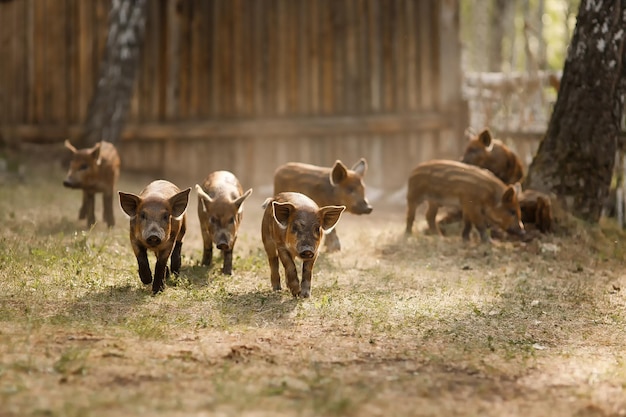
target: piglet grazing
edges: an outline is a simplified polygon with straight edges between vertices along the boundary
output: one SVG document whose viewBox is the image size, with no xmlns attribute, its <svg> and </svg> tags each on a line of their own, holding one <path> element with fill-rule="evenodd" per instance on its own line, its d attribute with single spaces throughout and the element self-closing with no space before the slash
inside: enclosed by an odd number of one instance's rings
<svg viewBox="0 0 626 417">
<path fill-rule="evenodd" d="M 493 224 L 512 234 L 523 236 L 525 232 L 521 219 L 520 209 L 515 186 L 505 184 L 490 171 L 460 162 L 445 160 L 431 160 L 419 164 L 412 172 L 408 181 L 406 229 L 406 236 L 411 234 L 417 207 L 424 202 L 428 202 L 426 217 L 430 232 L 442 234 L 435 219 L 440 205 L 461 209 L 464 225 L 462 236 L 464 240 L 469 240 L 472 225 L 478 229 L 482 242 L 491 242 L 487 231 Z"/>
<path fill-rule="evenodd" d="M 311 199 L 304 194 L 293 192 L 284 192 L 266 200 L 263 206 L 265 210 L 262 222 L 262 241 L 267 254 L 271 272 L 271 282 L 274 290 L 280 290 L 279 257 L 285 270 L 286 282 L 294 297 L 300 296 L 305 298 L 310 296 L 311 279 L 313 267 L 318 255 L 318 249 L 323 233 L 327 234 L 331 232 L 339 220 L 346 206 L 330 206 L 320 207 Z M 299 282 L 295 261 L 299 257 L 302 261 L 302 283 Z"/>
<path fill-rule="evenodd" d="M 233 250 L 237 237 L 237 232 L 243 216 L 243 203 L 252 194 L 252 188 L 244 192 L 235 175 L 227 171 L 215 171 L 207 176 L 201 185 L 195 185 L 198 196 L 198 215 L 200 223 L 203 242 L 203 250 L 202 265 L 212 265 L 213 243 L 223 253 L 223 264 L 222 273 L 232 275 L 232 258 Z"/>
<path fill-rule="evenodd" d="M 140 279 L 145 284 L 152 284 L 152 290 L 155 294 L 163 290 L 165 280 L 169 274 L 167 267 L 167 261 L 171 257 L 171 269 L 173 273 L 178 273 L 181 265 L 181 256 L 182 240 L 186 231 L 186 211 L 190 188 L 181 191 L 176 185 L 164 180 L 152 181 L 139 195 L 119 192 L 120 204 L 123 210 L 130 218 L 130 241 L 137 260 Z M 157 258 L 153 280 L 147 256 L 147 250 L 153 251 Z"/>
<path fill-rule="evenodd" d="M 363 179 L 367 170 L 367 161 L 363 157 L 350 169 L 338 159 L 332 167 L 323 167 L 301 163 L 288 163 L 277 168 L 274 175 L 274 194 L 291 191 L 305 194 L 313 200 L 318 206 L 337 205 L 345 205 L 348 212 L 359 215 L 371 213 L 373 209 L 365 196 L 365 185 Z M 325 244 L 328 251 L 331 252 L 341 250 L 341 245 L 334 228 L 326 238 Z"/>
<path fill-rule="evenodd" d="M 115 223 L 113 211 L 113 195 L 120 171 L 120 158 L 114 145 L 108 142 L 99 142 L 92 147 L 78 150 L 67 139 L 64 144 L 73 154 L 67 175 L 62 184 L 66 187 L 83 190 L 82 204 L 79 213 L 79 219 L 87 219 L 87 226 L 91 227 L 96 222 L 95 215 L 95 194 L 101 192 L 103 196 L 103 218 L 109 227 L 113 227 Z"/>
</svg>

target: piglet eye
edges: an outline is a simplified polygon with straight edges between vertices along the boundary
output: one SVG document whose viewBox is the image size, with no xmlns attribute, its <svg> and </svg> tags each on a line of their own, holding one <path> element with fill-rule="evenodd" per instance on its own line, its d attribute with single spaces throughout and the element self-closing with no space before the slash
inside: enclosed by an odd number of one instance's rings
<svg viewBox="0 0 626 417">
<path fill-rule="evenodd" d="M 235 219 L 236 218 L 232 217 L 229 219 L 229 223 L 231 224 L 234 224 L 235 223 Z"/>
<path fill-rule="evenodd" d="M 87 165 L 89 164 L 82 164 L 79 166 L 79 170 L 87 170 L 89 166 Z"/>
<path fill-rule="evenodd" d="M 168 221 L 169 219 L 169 214 L 163 214 L 162 219 L 164 221 Z"/>
<path fill-rule="evenodd" d="M 145 213 L 143 212 L 141 212 L 140 215 L 140 219 L 144 221 L 148 218 L 147 217 Z"/>
<path fill-rule="evenodd" d="M 218 217 L 212 216 L 211 216 L 209 220 L 211 223 L 215 224 L 219 223 L 218 219 L 216 218 Z"/>
</svg>

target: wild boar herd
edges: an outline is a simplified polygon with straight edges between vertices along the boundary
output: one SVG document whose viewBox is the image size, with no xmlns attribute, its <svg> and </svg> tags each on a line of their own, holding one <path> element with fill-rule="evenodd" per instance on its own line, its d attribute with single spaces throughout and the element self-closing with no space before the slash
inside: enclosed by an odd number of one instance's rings
<svg viewBox="0 0 626 417">
<path fill-rule="evenodd" d="M 531 224 L 543 233 L 551 231 L 552 221 L 551 199 L 546 195 L 536 190 L 522 190 L 519 182 L 523 176 L 522 163 L 516 155 L 486 129 L 477 135 L 471 135 L 462 160 L 430 160 L 417 165 L 408 177 L 406 226 L 405 235 L 411 235 L 417 207 L 423 202 L 427 202 L 426 218 L 429 233 L 441 234 L 439 222 L 463 221 L 462 238 L 469 241 L 472 226 L 477 229 L 482 242 L 490 242 L 489 228 L 494 236 L 501 230 L 520 237 L 525 234 L 525 225 Z M 312 273 L 323 235 L 327 252 L 338 251 L 341 246 L 335 227 L 344 211 L 356 214 L 369 214 L 373 210 L 365 196 L 364 176 L 367 170 L 367 161 L 362 158 L 350 169 L 339 160 L 330 168 L 294 162 L 278 167 L 275 172 L 273 196 L 265 200 L 261 228 L 261 239 L 269 261 L 272 290 L 281 290 L 279 259 L 285 271 L 285 282 L 294 297 L 310 297 Z M 167 180 L 154 180 L 137 195 L 118 191 L 120 207 L 130 219 L 130 242 L 137 261 L 139 277 L 145 285 L 151 284 L 155 294 L 163 290 L 170 272 L 179 274 L 183 239 L 187 229 L 186 214 L 191 187 L 182 190 Z M 222 273 L 232 275 L 233 253 L 245 201 L 252 193 L 252 188 L 245 191 L 234 174 L 227 171 L 214 171 L 195 186 L 198 202 L 197 212 L 203 241 L 202 264 L 211 266 L 214 246 L 223 253 Z M 116 149 L 111 143 L 101 142 L 90 148 L 78 150 L 67 140 L 64 145 L 74 154 L 63 186 L 82 190 L 83 197 L 78 219 L 86 219 L 89 228 L 95 223 L 95 193 L 102 193 L 104 222 L 110 227 L 114 226 L 113 197 L 120 171 L 120 158 Z M 450 209 L 446 217 L 438 222 L 436 218 L 440 206 Z M 156 263 L 153 276 L 148 259 L 148 251 L 156 255 Z M 302 261 L 301 281 L 295 264 L 298 258 Z"/>
</svg>

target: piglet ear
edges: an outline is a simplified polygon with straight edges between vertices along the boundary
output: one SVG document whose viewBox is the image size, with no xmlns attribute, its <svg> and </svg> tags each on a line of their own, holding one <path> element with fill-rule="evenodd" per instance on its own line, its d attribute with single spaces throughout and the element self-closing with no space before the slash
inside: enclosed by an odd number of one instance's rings
<svg viewBox="0 0 626 417">
<path fill-rule="evenodd" d="M 125 193 L 120 191 L 119 194 L 120 205 L 122 209 L 126 214 L 132 218 L 137 215 L 137 210 L 141 202 L 141 198 L 135 194 Z"/>
<path fill-rule="evenodd" d="M 355 173 L 361 177 L 365 177 L 364 176 L 367 171 L 368 166 L 365 158 L 361 158 L 352 168 L 352 169 Z"/>
<path fill-rule="evenodd" d="M 99 142 L 94 145 L 94 147 L 90 150 L 90 154 L 93 159 L 97 161 L 99 165 L 100 163 L 101 143 L 102 142 Z"/>
<path fill-rule="evenodd" d="M 516 197 L 516 192 L 514 186 L 510 185 L 509 185 L 506 190 L 502 196 L 502 203 L 507 204 L 511 204 L 515 203 Z"/>
<path fill-rule="evenodd" d="M 240 214 L 243 210 L 243 204 L 246 199 L 252 194 L 252 189 L 248 189 L 244 194 L 235 200 L 233 202 L 238 209 L 238 211 Z"/>
<path fill-rule="evenodd" d="M 178 220 L 180 220 L 184 214 L 186 210 L 188 203 L 188 199 L 191 188 L 189 187 L 182 191 L 171 197 L 170 196 L 169 203 L 172 211 L 171 215 Z"/>
<path fill-rule="evenodd" d="M 290 216 L 292 212 L 296 210 L 296 207 L 292 203 L 288 202 L 281 203 L 274 201 L 272 203 L 273 212 L 273 216 L 276 222 L 282 229 L 286 229 L 288 225 Z"/>
<path fill-rule="evenodd" d="M 201 203 L 203 211 L 208 212 L 207 203 L 210 204 L 214 201 L 213 200 L 203 189 L 200 185 L 196 184 L 195 187 L 196 191 Z"/>
<path fill-rule="evenodd" d="M 319 209 L 318 214 L 322 228 L 325 233 L 330 233 L 336 225 L 339 220 L 341 215 L 346 207 L 344 206 L 326 206 Z"/>
<path fill-rule="evenodd" d="M 338 159 L 331 170 L 330 175 L 330 181 L 331 185 L 335 186 L 340 183 L 348 176 L 347 167 Z"/>
<path fill-rule="evenodd" d="M 492 143 L 492 137 L 491 133 L 489 129 L 485 129 L 479 134 L 478 139 L 486 148 L 490 148 L 490 147 Z"/>
<path fill-rule="evenodd" d="M 77 151 L 77 149 L 70 143 L 69 139 L 66 139 L 64 142 L 64 146 L 68 149 L 73 153 L 76 153 Z"/>
</svg>

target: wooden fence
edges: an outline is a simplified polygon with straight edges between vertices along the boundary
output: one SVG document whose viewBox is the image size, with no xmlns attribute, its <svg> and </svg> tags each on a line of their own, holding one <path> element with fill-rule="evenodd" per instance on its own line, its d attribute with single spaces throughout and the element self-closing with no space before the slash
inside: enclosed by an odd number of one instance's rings
<svg viewBox="0 0 626 417">
<path fill-rule="evenodd" d="M 330 166 L 336 158 L 351 164 L 363 155 L 369 162 L 368 183 L 375 187 L 394 189 L 402 187 L 412 166 L 432 157 L 458 157 L 462 149 L 462 132 L 468 122 L 461 95 L 458 1 L 452 0 L 154 0 L 150 2 L 145 45 L 127 126 L 120 144 L 124 169 L 195 182 L 214 169 L 232 169 L 246 185 L 270 184 L 274 167 L 291 159 Z M 98 67 L 106 38 L 109 0 L 11 0 L 0 4 L 0 134 L 4 140 L 59 143 L 64 137 L 78 135 L 98 76 Z"/>
</svg>

